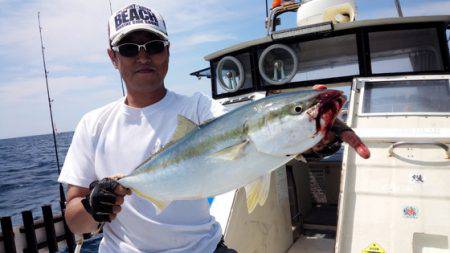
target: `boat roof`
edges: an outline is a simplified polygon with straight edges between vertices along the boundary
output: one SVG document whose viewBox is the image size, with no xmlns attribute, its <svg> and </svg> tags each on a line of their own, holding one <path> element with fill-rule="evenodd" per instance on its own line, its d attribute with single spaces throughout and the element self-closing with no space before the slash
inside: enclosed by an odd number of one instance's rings
<svg viewBox="0 0 450 253">
<path fill-rule="evenodd" d="M 450 15 L 440 15 L 438 16 L 425 16 L 403 17 L 379 19 L 364 20 L 345 23 L 332 24 L 328 22 L 312 25 L 285 30 L 257 39 L 249 41 L 234 45 L 230 47 L 217 51 L 206 56 L 203 58 L 207 61 L 223 56 L 227 54 L 258 45 L 268 43 L 272 41 L 277 40 L 273 38 L 274 34 L 280 34 L 288 32 L 292 32 L 294 30 L 309 29 L 310 32 L 307 31 L 301 34 L 303 35 L 316 32 L 318 31 L 310 28 L 321 26 L 326 26 L 331 27 L 334 32 L 339 31 L 365 27 L 370 27 L 390 25 L 400 25 L 404 24 L 425 23 L 436 23 L 434 22 L 450 23 Z"/>
</svg>

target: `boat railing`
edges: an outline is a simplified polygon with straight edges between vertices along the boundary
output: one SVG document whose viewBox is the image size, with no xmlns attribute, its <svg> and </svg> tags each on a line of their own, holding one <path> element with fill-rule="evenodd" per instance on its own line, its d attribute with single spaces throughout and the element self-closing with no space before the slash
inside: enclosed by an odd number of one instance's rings
<svg viewBox="0 0 450 253">
<path fill-rule="evenodd" d="M 297 11 L 301 4 L 298 2 L 292 2 L 288 1 L 290 2 L 285 2 L 280 5 L 276 7 L 272 8 L 266 19 L 265 26 L 267 30 L 267 35 L 271 35 L 275 30 L 276 26 L 280 24 L 280 19 L 279 21 L 278 16 L 286 12 L 292 12 Z"/>
<path fill-rule="evenodd" d="M 13 226 L 12 217 L 8 216 L 0 217 L 1 224 L 0 243 L 0 252 L 14 253 L 17 252 L 38 252 L 42 249 L 46 249 L 49 252 L 57 252 L 62 249 L 61 245 L 67 245 L 67 252 L 71 253 L 75 251 L 76 241 L 75 235 L 69 230 L 64 218 L 64 203 L 61 203 L 61 207 L 62 213 L 53 214 L 52 207 L 50 204 L 44 205 L 41 207 L 42 211 L 42 217 L 37 219 L 34 218 L 31 210 L 22 211 L 22 225 L 17 226 Z M 91 237 L 91 234 L 84 234 L 82 239 L 87 239 Z"/>
</svg>

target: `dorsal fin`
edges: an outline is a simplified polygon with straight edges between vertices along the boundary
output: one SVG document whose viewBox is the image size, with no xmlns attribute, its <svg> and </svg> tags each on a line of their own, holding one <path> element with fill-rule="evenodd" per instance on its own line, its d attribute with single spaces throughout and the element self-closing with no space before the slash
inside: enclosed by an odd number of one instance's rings
<svg viewBox="0 0 450 253">
<path fill-rule="evenodd" d="M 177 115 L 178 122 L 177 127 L 169 142 L 165 145 L 153 155 L 153 156 L 159 153 L 160 153 L 172 145 L 177 141 L 182 138 L 186 135 L 194 130 L 198 129 L 199 127 L 198 125 L 189 119 L 181 115 Z"/>
<path fill-rule="evenodd" d="M 138 166 L 133 170 L 135 170 L 152 159 L 157 155 L 172 145 L 178 140 L 182 138 L 187 134 L 194 130 L 199 128 L 197 124 L 196 124 L 192 121 L 181 115 L 177 115 L 178 122 L 177 127 L 169 142 L 154 153 L 149 157 L 146 159 Z"/>
<path fill-rule="evenodd" d="M 165 148 L 176 142 L 178 140 L 182 138 L 190 132 L 199 128 L 198 125 L 189 119 L 181 115 L 177 115 L 178 122 L 177 127 L 171 139 L 165 146 Z"/>
</svg>

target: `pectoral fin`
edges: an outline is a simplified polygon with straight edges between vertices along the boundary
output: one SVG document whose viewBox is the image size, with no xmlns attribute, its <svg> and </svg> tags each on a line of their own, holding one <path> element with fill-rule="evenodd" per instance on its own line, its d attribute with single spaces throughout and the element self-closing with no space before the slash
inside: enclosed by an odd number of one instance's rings
<svg viewBox="0 0 450 253">
<path fill-rule="evenodd" d="M 267 175 L 262 176 L 259 178 L 254 182 L 246 186 L 245 187 L 247 202 L 248 213 L 252 213 L 258 203 L 262 206 L 265 202 L 266 201 L 269 194 L 270 186 L 270 174 L 265 174 Z"/>
<path fill-rule="evenodd" d="M 242 154 L 246 145 L 248 144 L 248 141 L 247 140 L 243 142 L 226 148 L 219 151 L 211 155 L 210 156 L 226 160 L 234 160 L 240 157 Z"/>
<path fill-rule="evenodd" d="M 172 202 L 170 201 L 161 201 L 144 194 L 144 193 L 141 192 L 136 190 L 137 189 L 131 189 L 138 195 L 148 200 L 154 204 L 156 210 L 156 214 L 158 215 Z"/>
</svg>

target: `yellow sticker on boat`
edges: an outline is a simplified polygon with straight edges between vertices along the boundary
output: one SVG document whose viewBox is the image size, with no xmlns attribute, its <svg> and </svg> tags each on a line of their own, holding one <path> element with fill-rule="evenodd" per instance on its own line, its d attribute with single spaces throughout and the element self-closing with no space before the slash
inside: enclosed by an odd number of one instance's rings
<svg viewBox="0 0 450 253">
<path fill-rule="evenodd" d="M 373 243 L 371 244 L 366 248 L 362 250 L 362 253 L 385 253 L 385 250 L 376 243 Z"/>
</svg>

